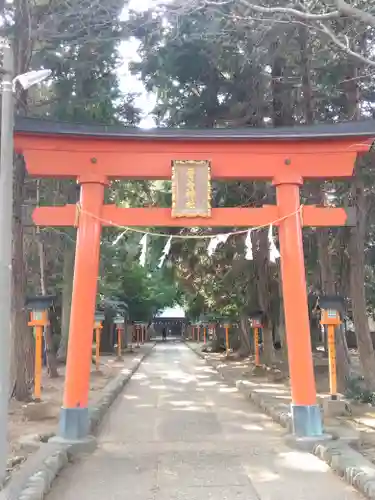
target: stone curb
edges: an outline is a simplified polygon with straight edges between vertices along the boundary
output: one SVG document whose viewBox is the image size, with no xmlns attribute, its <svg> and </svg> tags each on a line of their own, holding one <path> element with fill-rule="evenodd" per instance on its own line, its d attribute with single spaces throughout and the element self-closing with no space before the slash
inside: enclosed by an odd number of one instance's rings
<svg viewBox="0 0 375 500">
<path fill-rule="evenodd" d="M 35 455 L 30 457 L 0 493 L 0 500 L 42 500 L 50 490 L 52 483 L 59 473 L 69 462 L 72 456 L 73 445 L 52 443 L 49 442 L 42 445 Z M 138 361 L 129 369 L 125 373 L 121 373 L 108 383 L 105 387 L 102 395 L 97 403 L 93 406 L 89 408 L 90 420 L 90 432 L 94 433 L 97 429 L 107 411 L 130 379 L 139 368 L 142 362 L 151 354 L 154 344 L 147 353 L 141 354 Z"/>
<path fill-rule="evenodd" d="M 205 355 L 205 354 L 195 349 L 187 343 L 185 344 L 208 364 L 216 370 L 222 378 L 232 385 L 236 386 L 239 391 L 247 398 L 251 399 L 252 402 L 261 409 L 275 421 L 289 430 L 291 430 L 291 416 L 289 410 L 288 405 L 282 403 L 274 404 L 255 391 L 252 391 L 250 387 L 245 384 L 241 381 L 235 381 L 228 379 L 218 365 L 219 363 L 211 362 Z"/>
<path fill-rule="evenodd" d="M 317 444 L 312 448 L 312 453 L 327 464 L 334 472 L 359 491 L 369 500 L 375 500 L 375 467 L 373 463 L 368 460 L 358 452 L 339 439 L 333 439 L 326 442 Z M 222 370 L 216 365 L 220 364 L 211 361 L 201 352 L 195 349 L 186 342 L 186 345 L 209 365 L 215 369 L 224 380 L 231 385 L 235 385 L 242 394 L 283 427 L 291 431 L 291 415 L 287 404 L 275 404 L 252 389 L 242 381 L 234 381 L 225 376 Z"/>
<path fill-rule="evenodd" d="M 49 491 L 53 481 L 61 470 L 69 463 L 69 446 L 64 446 L 62 445 L 60 450 L 56 451 L 45 458 L 40 466 L 40 469 L 30 477 L 25 486 L 18 497 L 18 500 L 41 500 Z"/>
<path fill-rule="evenodd" d="M 317 444 L 313 450 L 313 454 L 328 464 L 331 469 L 348 483 L 359 491 L 369 500 L 375 500 L 375 468 L 373 464 L 362 455 L 338 439 L 339 440 L 332 441 L 322 444 Z"/>
</svg>

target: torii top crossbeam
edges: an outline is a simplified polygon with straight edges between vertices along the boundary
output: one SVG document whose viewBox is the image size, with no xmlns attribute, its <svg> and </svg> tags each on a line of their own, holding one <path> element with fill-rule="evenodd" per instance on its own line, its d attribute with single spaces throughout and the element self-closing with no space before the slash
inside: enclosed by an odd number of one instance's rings
<svg viewBox="0 0 375 500">
<path fill-rule="evenodd" d="M 271 179 L 296 174 L 303 178 L 330 178 L 351 176 L 357 154 L 369 150 L 375 135 L 375 121 L 341 123 L 336 125 L 321 125 L 271 129 L 267 128 L 186 130 L 165 128 L 149 130 L 114 126 L 80 125 L 27 118 L 17 119 L 15 130 L 15 150 L 24 153 L 28 171 L 32 175 L 46 177 L 50 176 L 75 177 L 96 174 L 111 178 L 146 179 L 171 179 L 171 160 L 187 157 L 191 160 L 211 160 L 212 179 Z"/>
</svg>

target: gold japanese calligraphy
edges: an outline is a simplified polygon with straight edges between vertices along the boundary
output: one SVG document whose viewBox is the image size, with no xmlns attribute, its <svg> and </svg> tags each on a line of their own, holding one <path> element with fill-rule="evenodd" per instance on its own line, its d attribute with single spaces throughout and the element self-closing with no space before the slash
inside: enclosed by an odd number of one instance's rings
<svg viewBox="0 0 375 500">
<path fill-rule="evenodd" d="M 195 179 L 195 172 L 194 168 L 190 167 L 189 167 L 187 171 L 187 175 L 186 202 L 186 207 L 189 209 L 195 209 L 196 207 L 196 200 Z"/>
<path fill-rule="evenodd" d="M 172 166 L 172 217 L 211 217 L 211 175 L 210 162 L 202 160 L 174 160 Z"/>
</svg>

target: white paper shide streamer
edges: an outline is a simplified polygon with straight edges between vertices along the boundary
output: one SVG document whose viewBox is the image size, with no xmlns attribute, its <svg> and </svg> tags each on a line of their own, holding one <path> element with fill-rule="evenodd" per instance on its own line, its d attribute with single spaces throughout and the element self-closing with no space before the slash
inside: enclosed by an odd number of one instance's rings
<svg viewBox="0 0 375 500">
<path fill-rule="evenodd" d="M 113 241 L 112 246 L 118 245 L 116 244 L 124 237 L 128 230 L 126 228 L 125 231 L 124 231 Z"/>
<path fill-rule="evenodd" d="M 161 269 L 164 264 L 166 258 L 169 254 L 171 247 L 172 237 L 169 237 L 165 246 L 163 250 L 163 252 L 158 265 L 158 268 Z"/>
<path fill-rule="evenodd" d="M 141 239 L 139 245 L 140 243 L 141 248 L 141 252 L 140 256 L 139 261 L 140 266 L 145 267 L 146 261 L 147 246 L 148 240 L 148 236 L 146 233 Z"/>
<path fill-rule="evenodd" d="M 237 233 L 229 233 L 225 234 L 219 234 L 211 237 L 207 249 L 208 256 L 212 257 L 220 244 L 225 244 L 230 236 Z M 276 246 L 273 234 L 273 225 L 271 224 L 268 231 L 269 255 L 269 259 L 271 263 L 276 263 L 276 260 L 280 258 L 280 253 Z M 249 261 L 253 260 L 253 251 L 252 232 L 257 229 L 252 228 L 246 232 L 245 245 L 245 259 Z M 149 233 L 144 234 L 139 243 L 141 250 L 139 260 L 139 264 L 144 268 L 146 264 L 146 260 L 148 240 Z M 161 256 L 159 260 L 158 269 L 162 268 L 171 250 L 172 236 L 170 236 L 165 245 Z M 127 230 L 126 230 L 118 236 L 113 244 L 115 245 L 126 234 Z"/>
<path fill-rule="evenodd" d="M 252 233 L 252 229 L 249 229 L 246 236 L 245 243 L 245 259 L 250 261 L 253 260 L 253 247 L 251 235 Z"/>
<path fill-rule="evenodd" d="M 275 263 L 278 258 L 280 258 L 280 254 L 275 244 L 274 238 L 273 235 L 273 228 L 272 223 L 269 227 L 268 237 L 269 243 L 269 258 L 271 263 Z"/>
<path fill-rule="evenodd" d="M 207 248 L 207 252 L 210 257 L 214 254 L 217 248 L 220 243 L 225 244 L 228 239 L 230 235 L 231 234 L 219 234 L 212 238 L 211 238 L 210 242 Z"/>
</svg>

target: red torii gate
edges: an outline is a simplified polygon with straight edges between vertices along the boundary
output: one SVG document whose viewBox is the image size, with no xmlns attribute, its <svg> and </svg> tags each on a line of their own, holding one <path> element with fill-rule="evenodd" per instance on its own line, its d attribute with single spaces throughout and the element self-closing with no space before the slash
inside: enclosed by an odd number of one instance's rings
<svg viewBox="0 0 375 500">
<path fill-rule="evenodd" d="M 323 432 L 320 411 L 317 402 L 311 348 L 302 237 L 302 226 L 338 226 L 349 224 L 345 209 L 307 206 L 300 210 L 300 187 L 305 179 L 329 179 L 350 177 L 358 154 L 369 151 L 375 136 L 375 125 L 373 121 L 308 127 L 233 130 L 229 129 L 197 130 L 169 129 L 145 130 L 116 127 L 78 125 L 28 119 L 23 119 L 16 122 L 15 141 L 16 152 L 23 154 L 29 174 L 39 177 L 63 177 L 76 178 L 81 186 L 79 219 L 76 205 L 36 208 L 33 218 L 36 225 L 43 226 L 78 226 L 65 389 L 60 421 L 60 437 L 69 440 L 83 440 L 88 435 L 88 403 L 92 334 L 97 286 L 101 228 L 108 221 L 121 226 L 237 226 L 248 227 L 269 224 L 278 218 L 282 276 L 292 398 L 291 408 L 295 435 L 304 437 L 321 436 Z M 210 162 L 212 178 L 223 180 L 271 180 L 276 187 L 277 205 L 258 208 L 213 208 L 209 218 L 187 217 L 182 220 L 172 217 L 172 209 L 158 208 L 123 208 L 103 204 L 105 187 L 112 178 L 143 179 L 172 179 L 172 162 L 176 160 L 201 160 Z"/>
</svg>

